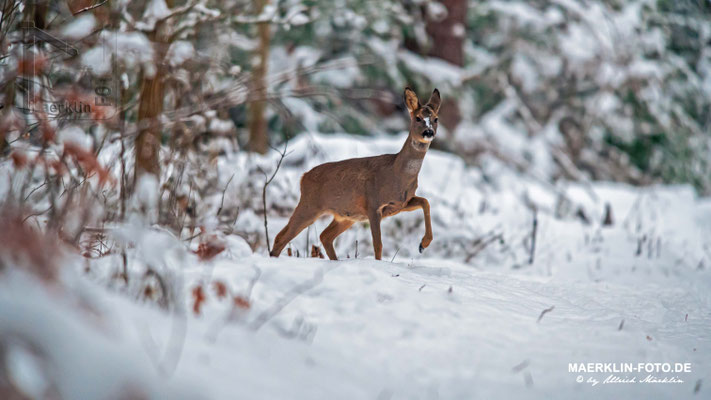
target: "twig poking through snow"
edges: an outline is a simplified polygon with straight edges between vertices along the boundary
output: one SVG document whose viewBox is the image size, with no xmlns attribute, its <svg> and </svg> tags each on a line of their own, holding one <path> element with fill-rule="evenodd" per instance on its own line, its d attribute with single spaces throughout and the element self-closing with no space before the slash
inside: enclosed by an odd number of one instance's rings
<svg viewBox="0 0 711 400">
<path fill-rule="evenodd" d="M 526 371 L 525 376 L 525 378 L 526 386 L 529 387 L 533 386 L 533 381 L 532 376 L 530 372 Z"/>
<path fill-rule="evenodd" d="M 529 264 L 533 264 L 534 260 L 536 243 L 537 229 L 538 222 L 537 215 L 537 211 L 534 207 L 533 212 L 533 218 L 531 238 L 531 243 L 529 260 Z"/>
<path fill-rule="evenodd" d="M 524 360 L 524 361 L 517 365 L 512 368 L 512 372 L 515 373 L 517 373 L 521 371 L 526 368 L 529 364 L 529 362 L 528 360 Z"/>
<path fill-rule="evenodd" d="M 605 206 L 605 213 L 604 218 L 602 224 L 604 226 L 612 226 L 613 222 L 612 211 L 610 203 L 606 203 Z"/>
<path fill-rule="evenodd" d="M 644 243 L 647 239 L 647 235 L 646 234 L 644 235 L 638 239 L 637 245 L 637 249 L 635 253 L 635 256 L 640 256 L 642 253 L 642 247 Z"/>
<path fill-rule="evenodd" d="M 626 320 L 622 319 L 618 327 L 618 331 L 621 331 L 623 329 L 624 323 L 624 321 Z"/>
<path fill-rule="evenodd" d="M 309 243 L 311 226 L 309 226 L 307 227 L 306 236 L 306 245 L 304 251 L 305 257 L 308 257 L 309 251 Z"/>
<path fill-rule="evenodd" d="M 537 323 L 539 323 L 545 314 L 546 314 L 554 310 L 555 306 L 550 306 L 552 307 L 543 310 L 539 316 L 537 320 Z"/>
<path fill-rule="evenodd" d="M 398 249 L 397 249 L 395 254 L 393 256 L 391 260 L 391 263 L 393 263 L 395 258 L 397 255 L 400 249 L 398 246 Z"/>
</svg>

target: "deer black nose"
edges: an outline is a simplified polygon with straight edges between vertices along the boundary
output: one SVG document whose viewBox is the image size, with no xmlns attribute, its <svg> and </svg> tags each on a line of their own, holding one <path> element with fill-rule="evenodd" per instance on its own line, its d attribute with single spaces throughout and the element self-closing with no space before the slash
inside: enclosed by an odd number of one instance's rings
<svg viewBox="0 0 711 400">
<path fill-rule="evenodd" d="M 434 135 L 434 131 L 431 129 L 427 129 L 421 134 L 425 137 L 433 137 Z"/>
</svg>

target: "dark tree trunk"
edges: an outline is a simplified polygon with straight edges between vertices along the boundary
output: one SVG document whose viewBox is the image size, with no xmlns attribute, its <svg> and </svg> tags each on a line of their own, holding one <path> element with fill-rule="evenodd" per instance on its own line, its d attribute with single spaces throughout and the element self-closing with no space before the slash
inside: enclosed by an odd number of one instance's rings
<svg viewBox="0 0 711 400">
<path fill-rule="evenodd" d="M 447 9 L 447 15 L 442 21 L 428 21 L 426 29 L 432 40 L 432 45 L 429 52 L 430 56 L 437 57 L 459 66 L 463 66 L 464 62 L 463 45 L 465 36 L 467 5 L 467 0 L 439 0 Z"/>
<path fill-rule="evenodd" d="M 429 55 L 435 57 L 440 58 L 453 64 L 459 66 L 464 66 L 464 56 L 463 47 L 466 31 L 467 0 L 438 0 L 447 8 L 447 14 L 444 19 L 437 21 L 428 20 L 426 28 L 429 35 L 432 39 Z M 442 110 L 439 116 L 443 126 L 449 130 L 454 130 L 461 120 L 461 114 L 457 106 L 457 102 L 450 98 L 443 98 Z"/>
<path fill-rule="evenodd" d="M 258 97 L 265 97 L 267 91 L 266 78 L 270 41 L 270 24 L 267 22 L 262 22 L 257 25 L 259 44 L 255 54 L 256 62 L 252 73 L 253 81 L 253 90 Z M 260 100 L 252 102 L 249 106 L 248 119 L 249 141 L 249 150 L 263 154 L 267 152 L 268 148 L 268 142 L 267 121 L 265 117 L 266 105 L 266 101 Z M 265 6 L 269 4 L 270 0 L 254 0 L 256 5 L 256 15 L 260 14 Z"/>
<path fill-rule="evenodd" d="M 156 24 L 154 31 L 149 34 L 149 39 L 154 43 L 156 66 L 155 76 L 150 77 L 146 76 L 142 78 L 138 116 L 139 131 L 135 143 L 135 180 L 137 181 L 141 174 L 146 173 L 154 174 L 158 179 L 160 175 L 159 153 L 160 149 L 162 128 L 159 122 L 160 115 L 163 111 L 164 87 L 164 78 L 166 71 L 161 62 L 169 45 L 169 29 L 164 20 Z M 172 7 L 173 0 L 167 0 L 168 7 Z"/>
<path fill-rule="evenodd" d="M 161 139 L 161 128 L 158 122 L 158 118 L 163 108 L 163 91 L 162 72 L 157 69 L 155 77 L 149 78 L 144 78 L 142 82 L 138 115 L 140 129 L 135 142 L 136 159 L 135 160 L 135 168 L 136 178 L 145 173 L 151 173 L 158 177 L 160 173 L 159 154 Z"/>
</svg>

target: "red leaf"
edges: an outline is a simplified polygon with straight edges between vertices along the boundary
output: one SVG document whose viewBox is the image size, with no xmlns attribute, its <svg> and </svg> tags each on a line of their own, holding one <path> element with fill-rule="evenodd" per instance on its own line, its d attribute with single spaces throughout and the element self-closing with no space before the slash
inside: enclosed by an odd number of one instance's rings
<svg viewBox="0 0 711 400">
<path fill-rule="evenodd" d="M 48 58 L 42 54 L 31 54 L 31 56 L 22 58 L 18 62 L 17 71 L 18 75 L 26 77 L 39 76 L 48 65 Z"/>
<path fill-rule="evenodd" d="M 40 121 L 40 131 L 42 135 L 42 139 L 46 142 L 50 142 L 54 140 L 56 136 L 56 129 L 47 122 L 47 120 L 44 120 Z"/>
<path fill-rule="evenodd" d="M 214 281 L 213 284 L 218 299 L 222 299 L 226 297 L 227 295 L 228 289 L 225 283 L 221 281 Z"/>
<path fill-rule="evenodd" d="M 213 236 L 206 239 L 206 240 L 199 244 L 198 249 L 194 253 L 203 261 L 207 261 L 212 259 L 220 253 L 226 248 L 224 243 Z"/>
<path fill-rule="evenodd" d="M 243 297 L 238 295 L 233 298 L 233 302 L 235 307 L 236 307 L 244 309 L 248 309 L 250 308 L 250 304 L 249 300 Z"/>
<path fill-rule="evenodd" d="M 193 306 L 193 310 L 196 315 L 200 315 L 200 310 L 202 305 L 206 300 L 206 299 L 202 286 L 197 286 L 192 290 L 192 294 L 194 302 Z"/>
<path fill-rule="evenodd" d="M 72 142 L 66 142 L 64 145 L 64 152 L 69 155 L 75 158 L 80 165 L 86 170 L 87 174 L 94 173 L 98 174 L 100 186 L 101 185 L 108 181 L 114 182 L 108 170 L 102 167 L 93 153 Z"/>
<path fill-rule="evenodd" d="M 10 156 L 15 166 L 15 167 L 19 169 L 24 167 L 27 163 L 28 160 L 26 155 L 23 151 L 17 150 L 16 150 L 12 152 Z"/>
</svg>

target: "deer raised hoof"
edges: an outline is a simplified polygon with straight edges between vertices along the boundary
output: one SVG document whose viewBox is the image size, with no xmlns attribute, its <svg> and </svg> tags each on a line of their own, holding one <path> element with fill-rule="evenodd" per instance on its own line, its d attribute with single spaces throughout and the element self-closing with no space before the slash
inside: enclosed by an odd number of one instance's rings
<svg viewBox="0 0 711 400">
<path fill-rule="evenodd" d="M 410 88 L 405 88 L 404 100 L 410 116 L 409 135 L 399 153 L 352 159 L 322 164 L 305 173 L 301 180 L 301 198 L 286 226 L 276 236 L 270 256 L 278 257 L 286 245 L 303 230 L 323 214 L 331 214 L 334 218 L 330 225 L 321 233 L 320 239 L 330 260 L 338 260 L 333 244 L 336 237 L 348 229 L 357 221 L 368 221 L 371 229 L 375 258 L 380 261 L 382 254 L 382 246 L 380 224 L 382 219 L 404 211 L 423 210 L 425 225 L 425 235 L 419 246 L 420 254 L 431 243 L 432 237 L 429 202 L 424 198 L 415 196 L 418 176 L 425 154 L 436 135 L 438 124 L 438 114 L 441 102 L 439 90 L 435 89 L 426 104 L 421 105 L 417 96 Z"/>
<path fill-rule="evenodd" d="M 428 231 L 423 238 L 419 246 L 419 252 L 421 253 L 428 247 L 432 240 L 432 238 L 431 231 Z M 426 212 L 428 216 L 429 214 L 429 204 L 427 204 L 426 207 L 427 211 Z M 425 208 L 425 206 L 423 206 L 423 211 Z"/>
</svg>

